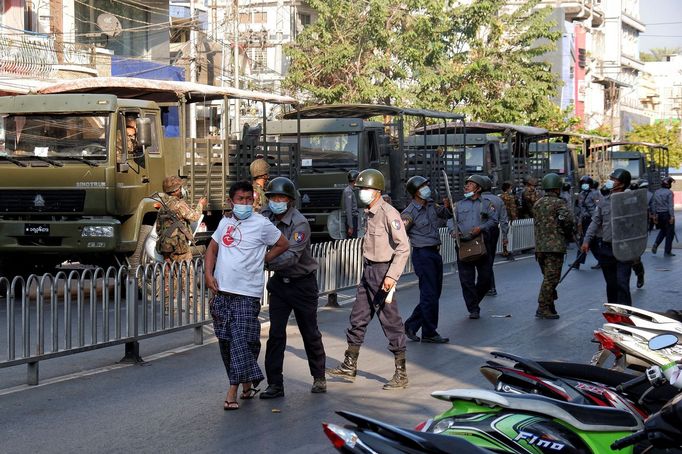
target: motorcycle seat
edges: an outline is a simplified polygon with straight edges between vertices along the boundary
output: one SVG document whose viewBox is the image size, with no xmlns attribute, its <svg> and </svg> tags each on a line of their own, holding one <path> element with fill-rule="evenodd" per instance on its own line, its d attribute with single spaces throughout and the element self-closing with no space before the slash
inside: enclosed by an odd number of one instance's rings
<svg viewBox="0 0 682 454">
<path fill-rule="evenodd" d="M 523 411 L 550 416 L 565 422 L 580 430 L 599 432 L 626 431 L 636 431 L 643 428 L 643 424 L 629 412 L 609 407 L 601 407 L 564 402 L 538 395 L 520 394 L 510 394 L 478 389 L 452 389 L 445 391 L 435 391 L 431 395 L 438 399 L 448 401 L 463 400 L 472 401 L 479 405 L 504 408 L 519 411 Z"/>
</svg>

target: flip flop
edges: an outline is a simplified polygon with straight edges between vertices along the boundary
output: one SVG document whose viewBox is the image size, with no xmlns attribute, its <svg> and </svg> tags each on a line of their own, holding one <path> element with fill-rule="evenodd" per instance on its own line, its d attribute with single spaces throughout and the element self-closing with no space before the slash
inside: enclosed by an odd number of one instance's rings
<svg viewBox="0 0 682 454">
<path fill-rule="evenodd" d="M 235 402 L 230 402 L 226 400 L 225 402 L 224 400 L 224 410 L 227 411 L 238 410 L 240 407 L 238 402 L 234 401 Z"/>
<path fill-rule="evenodd" d="M 256 388 L 252 386 L 252 387 L 246 390 L 243 390 L 240 396 L 241 399 L 246 400 L 253 399 L 255 396 L 260 390 L 261 389 Z"/>
</svg>

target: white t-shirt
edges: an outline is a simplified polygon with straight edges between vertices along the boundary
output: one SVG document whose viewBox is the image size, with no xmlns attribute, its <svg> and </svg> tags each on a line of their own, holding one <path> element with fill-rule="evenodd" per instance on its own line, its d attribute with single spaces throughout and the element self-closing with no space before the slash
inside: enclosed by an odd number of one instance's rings
<svg viewBox="0 0 682 454">
<path fill-rule="evenodd" d="M 264 283 L 264 258 L 267 247 L 275 244 L 282 234 L 268 219 L 257 213 L 253 213 L 247 220 L 239 220 L 234 217 L 222 219 L 212 238 L 218 245 L 218 252 L 214 274 L 220 291 L 262 298 Z"/>
</svg>

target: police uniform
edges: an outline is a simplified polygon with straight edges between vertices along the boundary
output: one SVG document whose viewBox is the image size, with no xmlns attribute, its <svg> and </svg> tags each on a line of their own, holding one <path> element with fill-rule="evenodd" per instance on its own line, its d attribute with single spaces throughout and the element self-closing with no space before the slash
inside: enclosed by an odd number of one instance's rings
<svg viewBox="0 0 682 454">
<path fill-rule="evenodd" d="M 668 255 L 672 255 L 672 245 L 675 233 L 674 216 L 674 198 L 671 189 L 664 187 L 660 187 L 653 195 L 651 203 L 652 205 L 652 211 L 657 221 L 660 230 L 654 243 L 652 250 L 655 253 L 658 246 L 664 241 L 664 252 Z M 672 218 L 673 224 L 670 223 Z"/>
<path fill-rule="evenodd" d="M 632 269 L 632 263 L 618 261 L 613 254 L 612 245 L 611 202 L 610 194 L 602 197 L 597 206 L 584 239 L 583 244 L 596 241 L 597 249 L 597 258 L 600 264 L 606 282 L 608 303 L 631 305 L 632 303 L 629 285 Z"/>
<path fill-rule="evenodd" d="M 459 277 L 466 306 L 472 318 L 478 318 L 480 311 L 479 304 L 490 288 L 490 253 L 474 261 L 464 262 L 459 259 L 459 250 L 457 263 Z M 498 223 L 498 214 L 490 202 L 479 197 L 475 200 L 470 199 L 464 199 L 458 202 L 455 207 L 456 213 L 457 225 L 453 226 L 453 230 L 466 237 L 474 227 L 479 227 L 487 248 L 488 236 L 491 231 Z"/>
<path fill-rule="evenodd" d="M 543 275 L 543 279 L 538 298 L 538 308 L 535 316 L 542 318 L 558 318 L 554 302 L 558 296 L 556 291 L 561 275 L 561 271 L 566 250 L 566 232 L 572 232 L 573 224 L 573 216 L 565 201 L 555 193 L 549 191 L 535 204 L 534 213 L 535 255 Z"/>
<path fill-rule="evenodd" d="M 578 196 L 579 220 L 582 229 L 580 240 L 580 244 L 583 244 L 587 232 L 595 212 L 598 203 L 602 196 L 600 192 L 596 189 L 588 189 L 590 190 L 580 192 Z M 576 259 L 580 258 L 576 266 L 578 266 L 585 263 L 587 254 L 582 254 L 580 250 L 577 251 Z M 597 257 L 597 248 L 595 242 L 588 243 L 596 259 Z"/>
<path fill-rule="evenodd" d="M 488 191 L 481 193 L 481 198 L 488 201 L 496 212 L 498 217 L 499 223 L 494 226 L 486 237 L 486 249 L 490 256 L 489 264 L 490 266 L 489 272 L 490 276 L 490 295 L 493 296 L 497 295 L 494 274 L 494 262 L 498 242 L 501 232 L 503 241 L 508 241 L 509 221 L 508 216 L 504 202 L 501 198 Z"/>
<path fill-rule="evenodd" d="M 415 272 L 419 280 L 420 300 L 410 317 L 405 321 L 405 331 L 418 340 L 414 334 L 421 330 L 424 341 L 429 342 L 429 339 L 439 339 L 440 337 L 437 331 L 438 322 L 439 302 L 442 290 L 443 274 L 443 261 L 439 252 L 440 240 L 439 227 L 444 224 L 445 220 L 452 217 L 451 212 L 444 207 L 437 205 L 431 200 L 422 205 L 413 200 L 401 214 L 403 222 L 412 246 L 412 261 Z"/>
<path fill-rule="evenodd" d="M 358 209 L 358 205 L 353 186 L 349 183 L 344 189 L 342 195 L 342 209 L 345 215 L 346 223 L 346 229 L 351 228 L 353 229 L 353 235 L 349 238 L 358 238 L 358 217 L 359 213 Z"/>
<path fill-rule="evenodd" d="M 318 298 L 318 288 L 316 274 L 318 265 L 311 252 L 309 222 L 295 207 L 290 207 L 279 221 L 268 207 L 260 213 L 271 220 L 274 224 L 289 241 L 289 249 L 272 261 L 267 263 L 267 268 L 274 273 L 267 283 L 267 287 L 270 297 L 269 311 L 270 319 L 270 329 L 266 348 L 265 365 L 267 380 L 270 385 L 283 386 L 283 364 L 286 345 L 286 329 L 289 317 L 293 310 L 304 345 L 311 375 L 315 378 L 324 378 L 326 356 L 317 322 Z"/>
<path fill-rule="evenodd" d="M 375 297 L 382 286 L 385 276 L 398 281 L 409 258 L 410 248 L 409 240 L 399 212 L 380 197 L 373 206 L 367 210 L 367 228 L 363 246 L 364 269 L 361 281 L 357 288 L 356 299 L 350 315 L 350 326 L 347 332 L 348 345 L 359 346 L 363 344 L 368 324 L 376 313 L 389 343 L 389 350 L 394 353 L 406 351 L 406 341 L 403 324 L 396 301 L 385 304 L 378 308 L 374 304 Z"/>
</svg>

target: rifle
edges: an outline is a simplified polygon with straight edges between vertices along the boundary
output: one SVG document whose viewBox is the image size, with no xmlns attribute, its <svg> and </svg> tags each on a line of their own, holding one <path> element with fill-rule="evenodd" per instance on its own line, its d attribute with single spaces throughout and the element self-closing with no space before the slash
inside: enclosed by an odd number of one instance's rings
<svg viewBox="0 0 682 454">
<path fill-rule="evenodd" d="M 460 243 L 459 241 L 457 217 L 456 208 L 452 196 L 450 188 L 448 176 L 445 170 L 441 170 L 444 178 L 447 197 L 450 203 L 451 210 L 453 214 L 453 230 L 455 234 L 455 241 L 457 249 L 459 249 Z"/>
<path fill-rule="evenodd" d="M 179 219 L 174 211 L 170 209 L 163 199 L 163 198 L 158 192 L 154 194 L 153 193 L 152 198 L 160 203 L 171 218 L 173 223 L 162 232 L 161 231 L 159 235 L 159 239 L 164 238 L 168 236 L 177 228 L 181 231 L 191 245 L 196 245 L 194 241 L 194 236 L 189 230 L 186 224 L 183 220 Z"/>
<path fill-rule="evenodd" d="M 564 279 L 570 272 L 573 268 L 577 266 L 580 261 L 586 254 L 586 253 L 581 251 L 580 253 L 574 262 L 570 265 L 568 269 L 563 275 L 560 279 L 557 285 L 561 283 Z"/>
</svg>

